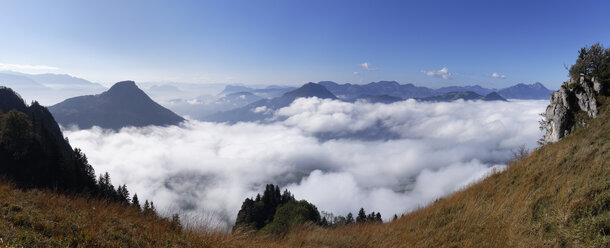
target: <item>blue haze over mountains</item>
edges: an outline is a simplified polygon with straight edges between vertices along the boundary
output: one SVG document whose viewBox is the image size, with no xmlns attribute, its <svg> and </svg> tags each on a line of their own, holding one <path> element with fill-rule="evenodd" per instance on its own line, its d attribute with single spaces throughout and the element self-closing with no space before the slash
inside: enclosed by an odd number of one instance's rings
<svg viewBox="0 0 610 248">
<path fill-rule="evenodd" d="M 501 89 L 488 89 L 477 85 L 473 86 L 452 86 L 435 89 L 407 84 L 400 84 L 394 81 L 385 81 L 375 82 L 363 85 L 353 84 L 339 84 L 328 81 L 324 81 L 317 83 L 309 83 L 295 90 L 286 93 L 280 97 L 258 100 L 242 107 L 227 111 L 220 112 L 201 119 L 205 121 L 224 122 L 234 123 L 242 121 L 260 121 L 264 120 L 275 121 L 273 114 L 275 110 L 288 106 L 298 97 L 317 97 L 323 99 L 335 99 L 352 102 L 362 100 L 373 103 L 391 103 L 408 99 L 415 99 L 421 101 L 449 101 L 460 100 L 506 101 L 508 99 L 548 99 L 552 91 L 548 89 L 538 82 L 530 85 L 521 84 Z M 235 90 L 244 90 L 243 88 L 228 86 L 228 91 Z M 255 91 L 245 91 L 241 93 L 252 93 Z"/>
<path fill-rule="evenodd" d="M 97 94 L 107 89 L 107 88 L 97 83 L 93 83 L 84 79 L 79 78 L 64 74 L 28 74 L 10 71 L 2 71 L 0 74 L 0 86 L 4 86 L 12 89 L 22 96 L 27 101 L 31 101 L 35 100 L 44 105 L 50 105 L 61 101 L 67 98 L 84 95 Z"/>
<path fill-rule="evenodd" d="M 65 126 L 76 124 L 81 128 L 88 128 L 94 126 L 116 129 L 127 126 L 166 125 L 174 125 L 184 120 L 178 115 L 197 120 L 233 123 L 243 121 L 274 121 L 274 111 L 290 105 L 298 97 L 317 97 L 321 99 L 335 99 L 348 102 L 362 101 L 387 104 L 408 99 L 415 99 L 419 101 L 487 100 L 524 99 L 548 99 L 551 91 L 538 82 L 530 85 L 520 84 L 501 89 L 489 89 L 478 85 L 470 86 L 449 86 L 436 89 L 408 84 L 400 84 L 395 81 L 383 81 L 366 84 L 340 84 L 329 81 L 306 84 L 299 88 L 288 86 L 271 86 L 253 87 L 217 84 L 203 85 L 180 83 L 138 83 L 143 88 L 143 92 L 134 82 L 127 87 L 117 87 L 108 92 L 100 94 L 107 89 L 102 85 L 68 75 L 52 74 L 42 74 L 34 75 L 7 71 L 0 73 L 0 84 L 14 89 L 27 100 L 37 100 L 45 105 L 77 96 L 81 96 L 50 107 L 59 123 Z M 108 115 L 112 112 L 120 112 L 120 115 Z M 129 104 L 137 107 L 129 111 Z"/>
<path fill-rule="evenodd" d="M 451 86 L 434 89 L 420 86 L 416 86 L 412 84 L 400 84 L 395 81 L 385 81 L 375 82 L 363 85 L 353 84 L 339 84 L 328 81 L 323 81 L 318 84 L 324 85 L 330 91 L 339 97 L 347 99 L 357 98 L 363 95 L 387 95 L 404 99 L 413 98 L 421 98 L 434 96 L 452 92 L 461 92 L 470 91 L 482 95 L 486 95 L 493 92 L 497 92 L 501 96 L 508 99 L 549 99 L 551 91 L 538 82 L 530 85 L 520 84 L 501 89 L 489 89 L 478 85 L 470 86 Z"/>
</svg>

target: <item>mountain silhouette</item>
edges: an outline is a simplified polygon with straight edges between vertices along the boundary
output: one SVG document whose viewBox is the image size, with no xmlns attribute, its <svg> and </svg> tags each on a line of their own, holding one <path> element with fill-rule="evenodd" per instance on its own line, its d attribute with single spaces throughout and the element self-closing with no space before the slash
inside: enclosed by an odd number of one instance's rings
<svg viewBox="0 0 610 248">
<path fill-rule="evenodd" d="M 465 92 L 451 92 L 441 95 L 417 99 L 423 101 L 446 102 L 458 100 L 473 100 L 494 101 L 507 101 L 495 92 L 490 93 L 485 96 L 483 96 L 471 91 L 467 91 Z"/>
<path fill-rule="evenodd" d="M 348 100 L 349 102 L 364 101 L 371 103 L 383 103 L 388 104 L 396 102 L 403 101 L 404 99 L 400 97 L 391 96 L 387 95 L 370 95 L 366 94 L 360 96 L 356 98 L 350 99 Z"/>
<path fill-rule="evenodd" d="M 460 92 L 471 91 L 476 93 L 480 95 L 486 95 L 490 93 L 495 91 L 495 89 L 491 89 L 485 88 L 479 85 L 475 85 L 473 86 L 452 86 L 442 87 L 438 89 L 434 90 L 436 94 L 445 94 L 451 92 Z"/>
<path fill-rule="evenodd" d="M 545 86 L 538 82 L 527 85 L 522 83 L 509 87 L 499 90 L 498 93 L 505 98 L 512 99 L 549 99 L 552 91 L 546 88 Z"/>
<path fill-rule="evenodd" d="M 227 85 L 221 93 L 218 95 L 222 97 L 227 96 L 231 94 L 238 93 L 249 92 L 259 97 L 266 98 L 270 98 L 279 97 L 288 92 L 296 89 L 295 87 L 285 86 L 275 86 L 271 85 L 264 88 L 252 88 L 244 86 L 236 85 Z"/>
<path fill-rule="evenodd" d="M 323 99 L 337 99 L 337 97 L 322 85 L 310 82 L 292 91 L 285 93 L 280 97 L 269 99 L 263 99 L 239 108 L 228 111 L 219 112 L 205 118 L 206 121 L 223 122 L 234 123 L 242 121 L 257 121 L 272 117 L 273 111 L 290 105 L 295 99 L 300 98 L 315 97 Z"/>
<path fill-rule="evenodd" d="M 413 98 L 424 98 L 438 96 L 453 92 L 473 92 L 483 96 L 496 91 L 502 98 L 519 99 L 549 99 L 551 91 L 540 83 L 536 83 L 529 85 L 523 84 L 519 84 L 498 90 L 494 89 L 485 88 L 479 85 L 469 86 L 450 86 L 434 89 L 426 87 L 416 86 L 412 84 L 400 84 L 394 81 L 386 81 L 372 82 L 364 85 L 352 84 L 339 84 L 329 81 L 322 81 L 318 83 L 324 86 L 335 95 L 342 99 L 356 99 L 362 96 L 378 96 L 385 95 L 404 99 Z"/>
<path fill-rule="evenodd" d="M 184 119 L 171 111 L 163 107 L 155 102 L 131 81 L 125 81 L 114 84 L 109 90 L 98 95 L 93 95 L 74 97 L 52 106 L 48 108 L 62 126 L 68 126 L 75 125 L 82 129 L 86 129 L 95 126 L 117 130 L 123 127 L 130 126 L 134 126 L 138 127 L 152 125 L 164 126 L 171 125 L 175 125 L 183 121 Z"/>
<path fill-rule="evenodd" d="M 484 96 L 481 100 L 488 101 L 508 101 L 496 92 L 492 92 Z"/>
<path fill-rule="evenodd" d="M 373 96 L 380 95 L 384 95 L 401 98 L 415 98 L 432 96 L 435 94 L 433 89 L 416 86 L 412 84 L 402 84 L 402 85 L 395 81 L 385 81 L 373 82 L 365 85 L 351 84 L 339 84 L 329 81 L 323 81 L 318 83 L 327 88 L 329 91 L 343 99 L 352 99 L 357 98 L 363 95 Z"/>
</svg>

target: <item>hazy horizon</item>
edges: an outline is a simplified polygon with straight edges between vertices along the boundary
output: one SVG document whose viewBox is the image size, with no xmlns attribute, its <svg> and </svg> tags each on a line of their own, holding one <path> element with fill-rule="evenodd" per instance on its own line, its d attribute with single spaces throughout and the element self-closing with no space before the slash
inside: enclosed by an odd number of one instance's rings
<svg viewBox="0 0 610 248">
<path fill-rule="evenodd" d="M 224 82 L 194 82 L 172 81 L 139 81 L 128 78 L 110 82 L 99 82 L 95 81 L 68 73 L 40 72 L 41 73 L 31 72 L 27 72 L 16 70 L 0 70 L 0 73 L 34 75 L 64 75 L 79 79 L 85 80 L 95 84 L 99 84 L 107 88 L 109 88 L 118 82 L 127 81 L 133 81 L 137 84 L 140 84 L 148 86 L 155 86 L 178 84 L 189 84 L 211 86 L 215 85 L 226 86 L 230 85 L 233 86 L 241 86 L 253 88 L 263 88 L 271 86 L 275 86 L 298 87 L 311 82 L 316 83 L 328 81 L 340 84 L 348 84 L 363 85 L 371 83 L 386 81 L 390 82 L 394 81 L 400 84 L 412 84 L 416 86 L 425 87 L 436 89 L 452 86 L 475 86 L 477 85 L 485 88 L 494 89 L 499 89 L 516 85 L 517 84 L 528 84 L 541 83 L 546 87 L 550 89 L 554 89 L 543 83 L 538 81 L 528 82 L 516 82 L 513 84 L 508 84 L 499 88 L 489 87 L 479 84 L 451 84 L 454 82 L 448 81 L 438 86 L 428 86 L 414 82 L 403 82 L 391 79 L 383 79 L 375 81 L 355 82 L 348 81 L 344 82 L 329 80 L 311 81 L 295 82 L 291 84 L 287 83 L 270 84 L 239 82 L 232 83 Z"/>
</svg>

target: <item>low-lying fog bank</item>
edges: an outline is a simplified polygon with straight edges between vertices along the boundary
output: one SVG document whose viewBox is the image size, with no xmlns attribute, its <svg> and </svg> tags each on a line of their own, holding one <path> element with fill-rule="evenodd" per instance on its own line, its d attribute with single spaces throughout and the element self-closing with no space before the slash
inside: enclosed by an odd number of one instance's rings
<svg viewBox="0 0 610 248">
<path fill-rule="evenodd" d="M 268 124 L 252 123 L 240 123 L 233 125 L 190 121 L 181 126 L 133 128 L 125 128 L 118 132 L 95 128 L 87 130 L 64 130 L 72 145 L 83 149 L 98 174 L 109 171 L 114 185 L 126 184 L 131 193 L 137 193 L 140 199 L 152 199 L 159 210 L 180 209 L 186 213 L 208 215 L 212 213 L 225 223 L 232 224 L 244 198 L 254 196 L 264 189 L 264 184 L 273 183 L 286 187 L 299 199 L 305 199 L 316 205 L 320 210 L 342 215 L 356 213 L 361 206 L 368 211 L 380 211 L 384 219 L 415 209 L 481 178 L 493 168 L 501 168 L 519 146 L 534 147 L 542 134 L 538 127 L 538 119 L 549 101 L 473 102 L 425 103 L 408 100 L 391 104 L 351 103 L 313 98 L 296 100 L 291 106 L 276 111 L 277 121 Z"/>
</svg>

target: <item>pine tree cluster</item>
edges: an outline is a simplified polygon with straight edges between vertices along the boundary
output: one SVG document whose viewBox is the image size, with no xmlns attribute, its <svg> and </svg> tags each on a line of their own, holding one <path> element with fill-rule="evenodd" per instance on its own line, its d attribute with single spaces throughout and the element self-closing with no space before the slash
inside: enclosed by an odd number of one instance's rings
<svg viewBox="0 0 610 248">
<path fill-rule="evenodd" d="M 269 233 L 279 234 L 284 233 L 290 229 L 294 225 L 308 222 L 312 222 L 316 224 L 320 224 L 320 214 L 315 206 L 303 200 L 299 201 L 295 200 L 294 196 L 286 189 L 282 194 L 279 187 L 269 183 L 264 190 L 262 197 L 259 193 L 255 198 L 247 198 L 243 203 L 241 209 L 238 213 L 235 225 L 234 230 L 240 228 L 244 229 L 263 230 Z"/>
</svg>

